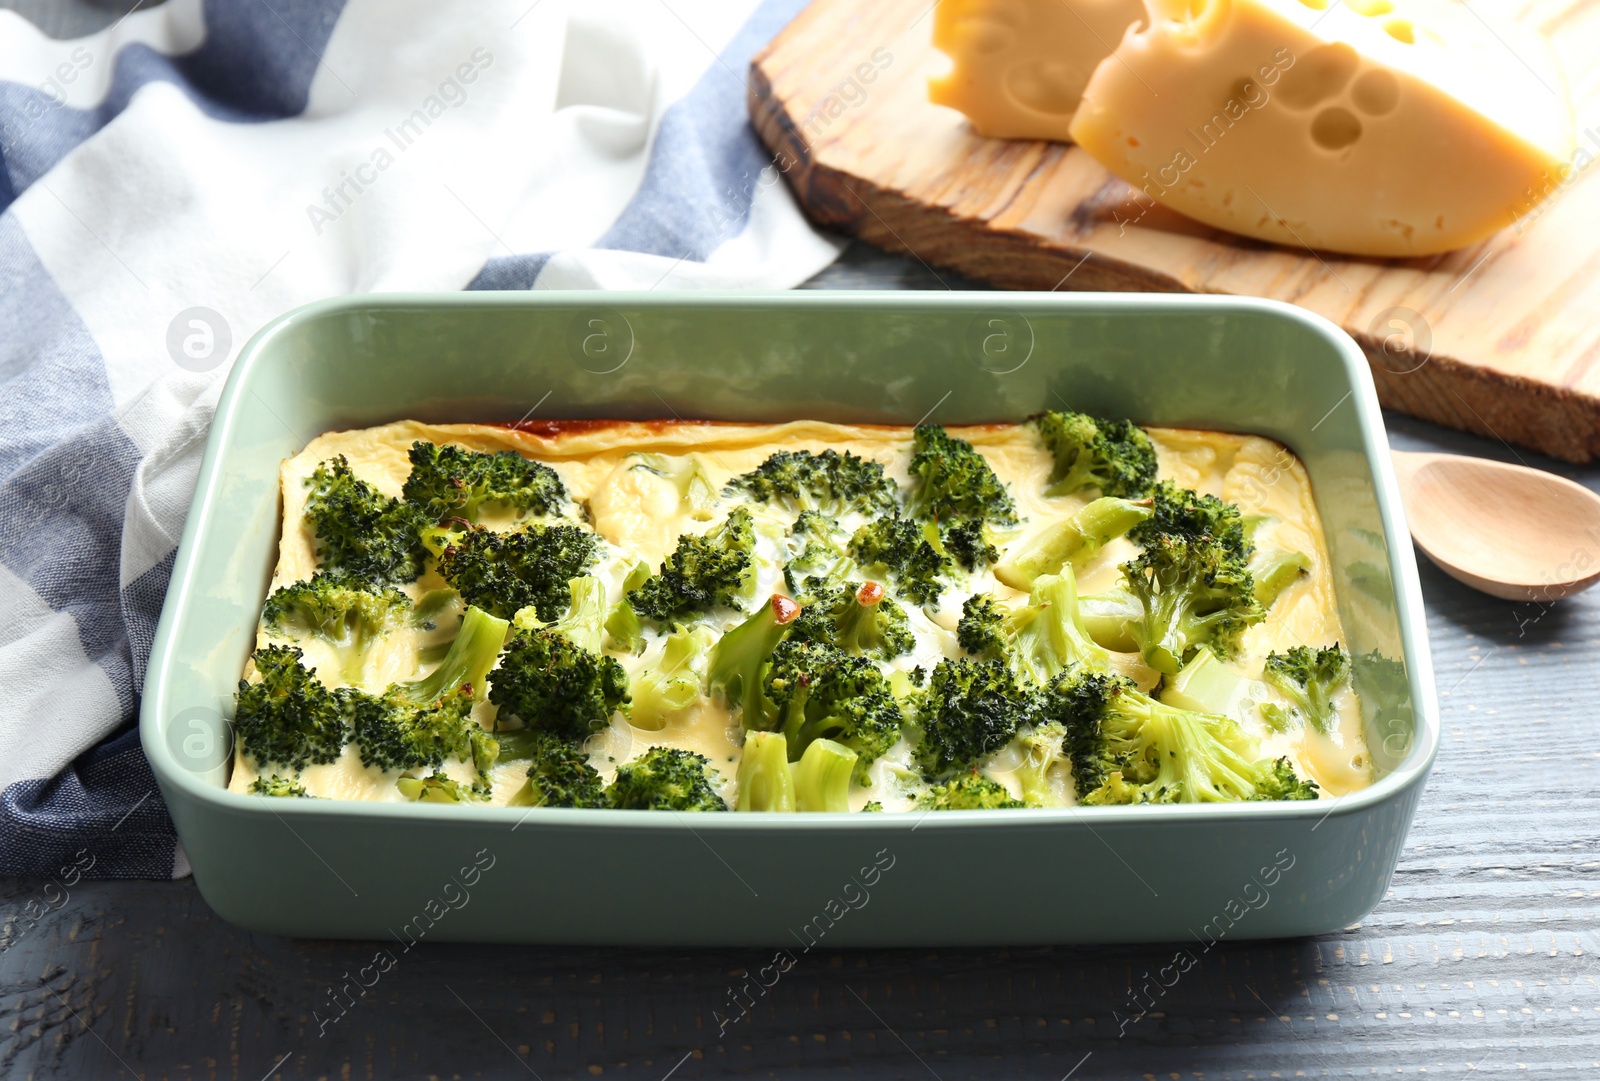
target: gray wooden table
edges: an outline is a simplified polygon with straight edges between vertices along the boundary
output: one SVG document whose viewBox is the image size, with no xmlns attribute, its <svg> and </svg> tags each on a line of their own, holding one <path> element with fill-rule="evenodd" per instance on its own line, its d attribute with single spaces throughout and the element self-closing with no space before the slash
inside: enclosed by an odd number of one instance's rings
<svg viewBox="0 0 1600 1081">
<path fill-rule="evenodd" d="M 1600 995 L 1593 958 L 1600 947 L 1600 801 L 1595 794 L 1596 625 L 1600 599 L 1583 597 L 1546 608 L 1476 595 L 1425 564 L 1422 575 L 1443 710 L 1443 746 L 1389 895 L 1362 923 L 1314 940 L 1221 943 L 1140 1019 L 1130 991 L 1173 958 L 1173 947 L 811 952 L 723 1038 L 713 1017 L 769 950 L 693 951 L 419 945 L 325 1032 L 312 1015 L 331 1016 L 329 993 L 372 957 L 370 944 L 288 940 L 236 930 L 210 912 L 190 881 L 80 883 L 64 906 L 19 938 L 12 915 L 42 888 L 37 881 L 0 881 L 0 1077 L 307 1078 L 628 1076 L 655 1081 L 735 1074 L 798 1078 L 840 1073 L 905 1078 L 1227 1078 L 1550 1074 L 1600 1078 Z M 971 288 L 957 278 L 856 246 L 813 287 Z M 1516 459 L 1510 448 L 1391 416 L 1394 444 Z M 1577 470 L 1523 454 L 1530 462 L 1600 488 L 1600 469 Z"/>
</svg>

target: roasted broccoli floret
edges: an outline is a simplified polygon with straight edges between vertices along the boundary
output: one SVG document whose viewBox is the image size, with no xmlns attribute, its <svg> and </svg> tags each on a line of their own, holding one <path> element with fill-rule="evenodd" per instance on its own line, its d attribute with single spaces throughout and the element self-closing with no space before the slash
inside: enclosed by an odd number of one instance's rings
<svg viewBox="0 0 1600 1081">
<path fill-rule="evenodd" d="M 817 739 L 809 744 L 792 768 L 796 810 L 803 812 L 847 812 L 849 787 L 858 765 L 858 756 L 855 751 L 833 740 Z"/>
<path fill-rule="evenodd" d="M 297 780 L 286 778 L 275 773 L 268 777 L 258 776 L 248 787 L 248 793 L 281 798 L 312 798 L 308 792 Z"/>
<path fill-rule="evenodd" d="M 1131 530 L 1129 535 L 1144 546 L 1141 556 L 1123 565 L 1129 592 L 1141 606 L 1141 615 L 1125 627 L 1151 667 L 1166 674 L 1175 675 L 1189 650 L 1206 643 L 1223 656 L 1232 655 L 1244 630 L 1264 617 L 1247 564 L 1252 552 L 1237 507 L 1215 498 L 1176 488 L 1164 481 L 1155 491 L 1152 517 Z"/>
<path fill-rule="evenodd" d="M 322 569 L 337 571 L 374 583 L 410 582 L 423 573 L 427 551 L 421 540 L 421 531 L 434 523 L 425 511 L 407 502 L 387 497 L 354 475 L 343 455 L 320 464 L 306 482 L 310 490 L 304 507 L 303 522 L 313 535 L 317 558 Z"/>
<path fill-rule="evenodd" d="M 1127 531 L 1131 540 L 1147 546 L 1153 538 L 1164 536 L 1192 540 L 1209 540 L 1221 545 L 1229 554 L 1247 562 L 1253 551 L 1242 514 L 1237 506 L 1216 497 L 1181 488 L 1169 481 L 1162 481 L 1153 490 L 1149 517 Z"/>
<path fill-rule="evenodd" d="M 680 535 L 676 548 L 659 572 L 626 596 L 631 606 L 639 615 L 663 622 L 720 605 L 739 609 L 755 579 L 755 537 L 750 510 L 738 506 L 723 523 L 702 535 Z"/>
<path fill-rule="evenodd" d="M 361 695 L 354 702 L 354 737 L 363 765 L 389 770 L 437 767 L 448 759 L 469 760 L 473 753 L 472 732 L 481 730 L 470 717 L 475 695 L 465 688 L 444 695 L 434 702 L 418 704 L 391 691 L 381 696 Z"/>
<path fill-rule="evenodd" d="M 600 808 L 609 806 L 600 776 L 576 744 L 542 732 L 533 731 L 523 740 L 525 753 L 518 756 L 533 759 L 527 771 L 527 781 L 511 798 L 508 805 L 522 807 L 565 807 Z"/>
<path fill-rule="evenodd" d="M 533 523 L 522 529 L 500 533 L 476 527 L 454 537 L 439 559 L 438 572 L 461 593 L 466 602 L 506 619 L 527 606 L 534 606 L 540 619 L 555 620 L 565 609 L 569 598 L 568 581 L 582 575 L 597 561 L 600 541 L 595 533 L 575 525 Z"/>
<path fill-rule="evenodd" d="M 632 701 L 629 714 L 634 727 L 647 730 L 658 730 L 700 698 L 706 681 L 706 673 L 711 649 L 716 639 L 715 633 L 705 625 L 687 628 L 679 627 L 666 637 L 659 655 L 636 672 L 631 683 Z"/>
<path fill-rule="evenodd" d="M 403 489 L 404 500 L 423 509 L 434 522 L 451 517 L 477 523 L 480 509 L 486 505 L 511 509 L 519 517 L 531 514 L 543 516 L 559 513 L 568 497 L 559 475 L 549 467 L 508 450 L 497 453 L 474 452 L 457 446 L 416 441 L 408 451 L 412 469 Z"/>
<path fill-rule="evenodd" d="M 794 625 L 795 638 L 825 643 L 848 651 L 887 661 L 912 650 L 915 645 L 908 618 L 900 605 L 887 596 L 881 584 L 869 581 L 860 584 L 819 589 L 808 601 Z"/>
<path fill-rule="evenodd" d="M 1030 807 L 1061 807 L 1069 804 L 1056 790 L 1049 779 L 1052 768 L 1059 763 L 1070 763 L 1065 746 L 1067 732 L 1064 725 L 1056 721 L 1047 721 L 1018 736 L 1016 741 L 1022 761 L 1016 772 L 1021 787 L 1023 803 Z"/>
<path fill-rule="evenodd" d="M 770 728 L 776 714 L 764 691 L 764 681 L 774 650 L 789 634 L 801 608 L 790 598 L 775 593 L 768 602 L 737 626 L 726 632 L 717 642 L 711 653 L 707 673 L 708 688 L 721 694 L 731 707 L 737 706 L 740 712 L 739 721 L 745 731 Z"/>
<path fill-rule="evenodd" d="M 267 628 L 276 635 L 291 632 L 312 634 L 338 650 L 345 683 L 358 683 L 367 662 L 369 650 L 411 611 L 411 602 L 404 593 L 392 587 L 376 586 L 348 574 L 320 571 L 307 580 L 282 587 L 268 596 L 261 615 Z"/>
<path fill-rule="evenodd" d="M 1081 565 L 1108 543 L 1150 517 L 1152 512 L 1149 500 L 1137 502 L 1115 497 L 1102 497 L 1091 502 L 1070 516 L 1053 522 L 1012 545 L 995 568 L 996 579 L 1016 589 L 1028 590 L 1040 575 L 1059 573 L 1066 565 Z"/>
<path fill-rule="evenodd" d="M 797 511 L 817 511 L 834 517 L 848 513 L 875 514 L 895 506 L 897 487 L 885 474 L 882 464 L 847 451 L 841 454 L 831 448 L 818 453 L 807 451 L 777 451 L 755 469 L 730 480 L 729 488 L 749 495 L 762 502 L 775 504 Z"/>
<path fill-rule="evenodd" d="M 420 802 L 461 803 L 485 799 L 487 794 L 473 786 L 456 781 L 437 770 L 427 777 L 419 777 L 409 771 L 396 780 L 396 788 L 409 799 Z"/>
<path fill-rule="evenodd" d="M 988 593 L 975 593 L 964 602 L 961 617 L 957 626 L 957 642 L 967 654 L 977 655 L 1002 656 L 1006 647 L 1003 631 L 1005 612 Z"/>
<path fill-rule="evenodd" d="M 1175 674 L 1192 649 L 1205 643 L 1225 657 L 1233 654 L 1244 631 L 1265 617 L 1254 596 L 1253 582 L 1244 561 L 1210 538 L 1187 539 L 1164 534 L 1149 540 L 1140 556 L 1122 566 L 1129 590 L 1142 607 L 1141 616 L 1127 627 L 1149 666 L 1168 675 Z"/>
<path fill-rule="evenodd" d="M 1284 653 L 1272 652 L 1265 661 L 1263 678 L 1289 700 L 1288 708 L 1272 702 L 1264 704 L 1259 708 L 1263 718 L 1277 732 L 1307 724 L 1325 735 L 1337 726 L 1338 718 L 1333 696 L 1348 683 L 1351 666 L 1349 655 L 1336 645 L 1319 649 L 1298 645 Z"/>
<path fill-rule="evenodd" d="M 885 676 L 871 660 L 816 642 L 790 638 L 774 650 L 764 686 L 765 697 L 773 709 L 774 725 L 786 733 L 790 756 L 800 757 L 814 740 L 828 738 L 858 753 L 862 770 L 899 740 L 902 718 L 900 707 Z"/>
<path fill-rule="evenodd" d="M 1035 581 L 1028 603 L 1004 612 L 992 602 L 969 598 L 957 629 L 958 641 L 968 653 L 1010 664 L 1020 679 L 1041 686 L 1065 669 L 1081 664 L 1101 670 L 1109 666 L 1110 654 L 1090 637 L 1079 616 L 1074 573 L 1069 563 L 1059 575 L 1042 576 Z"/>
<path fill-rule="evenodd" d="M 864 571 L 890 579 L 900 592 L 917 604 L 935 603 L 945 587 L 944 577 L 952 570 L 953 562 L 933 542 L 923 528 L 913 521 L 895 514 L 881 517 L 860 527 L 851 538 L 848 550 Z"/>
<path fill-rule="evenodd" d="M 417 705 L 428 705 L 450 694 L 462 692 L 481 700 L 485 680 L 504 642 L 509 623 L 475 607 L 469 607 L 462 617 L 460 627 L 445 656 L 429 675 L 419 680 L 393 685 L 389 694 Z"/>
<path fill-rule="evenodd" d="M 965 773 L 931 788 L 919 797 L 915 805 L 918 809 L 937 811 L 1009 809 L 1026 807 L 1025 803 L 1012 797 L 1005 787 L 999 783 L 975 773 Z"/>
<path fill-rule="evenodd" d="M 1035 722 L 1038 708 L 1036 693 L 1019 683 L 1010 666 L 999 660 L 973 661 L 941 661 L 934 670 L 927 688 L 913 695 L 914 722 L 921 736 L 915 755 L 925 774 L 931 779 L 950 772 L 974 769 L 979 760 L 1006 745 L 1021 726 Z"/>
<path fill-rule="evenodd" d="M 698 455 L 670 456 L 652 453 L 636 453 L 629 456 L 634 463 L 628 468 L 643 471 L 672 482 L 678 491 L 682 510 L 694 521 L 708 521 L 714 518 L 718 494 Z"/>
<path fill-rule="evenodd" d="M 505 716 L 520 718 L 527 727 L 577 743 L 606 728 L 614 712 L 629 703 L 628 676 L 619 662 L 575 642 L 557 626 L 540 626 L 513 635 L 494 674 L 489 697 Z"/>
<path fill-rule="evenodd" d="M 738 794 L 736 807 L 737 811 L 758 811 L 791 812 L 796 810 L 795 784 L 789 760 L 786 737 L 780 732 L 753 731 L 747 734 L 740 758 L 737 772 Z"/>
<path fill-rule="evenodd" d="M 1313 781 L 1299 777 L 1286 756 L 1270 760 L 1266 769 L 1257 773 L 1254 800 L 1261 801 L 1290 800 L 1309 800 L 1318 798 L 1319 786 Z"/>
<path fill-rule="evenodd" d="M 1074 412 L 1047 411 L 1032 418 L 1030 422 L 1056 460 L 1044 494 L 1054 496 L 1071 494 L 1086 488 L 1098 489 L 1104 496 L 1136 498 L 1147 494 L 1155 482 L 1157 471 L 1156 453 L 1148 435 L 1138 426 L 1127 420 L 1105 420 Z"/>
<path fill-rule="evenodd" d="M 718 776 L 705 756 L 680 749 L 659 746 L 651 748 L 638 758 L 619 767 L 615 779 L 606 792 L 610 805 L 619 809 L 690 811 L 725 811 L 729 809 L 714 787 Z"/>
<path fill-rule="evenodd" d="M 906 505 L 911 516 L 942 522 L 964 520 L 1008 525 L 1016 521 L 1015 505 L 1011 494 L 995 474 L 986 459 L 969 442 L 951 437 L 939 424 L 924 423 L 915 427 L 913 435 L 913 453 L 909 466 L 913 487 Z"/>
<path fill-rule="evenodd" d="M 946 528 L 942 535 L 943 546 L 947 554 L 966 570 L 973 571 L 982 566 L 995 563 L 1000 557 L 999 548 L 990 540 L 987 527 L 982 521 L 960 521 Z"/>
<path fill-rule="evenodd" d="M 1060 677 L 1044 697 L 1045 714 L 1067 726 L 1069 755 L 1081 804 L 1106 804 L 1239 801 L 1265 799 L 1308 799 L 1316 797 L 1316 785 L 1295 777 L 1286 760 L 1260 757 L 1259 745 L 1230 718 L 1187 710 L 1154 700 L 1120 678 L 1091 672 Z"/>
<path fill-rule="evenodd" d="M 234 728 L 241 750 L 260 767 L 274 765 L 300 770 L 307 765 L 337 761 L 350 735 L 354 704 L 362 695 L 352 688 L 329 689 L 301 664 L 302 650 L 291 646 L 270 646 L 256 650 L 252 657 L 259 682 L 239 681 Z"/>
<path fill-rule="evenodd" d="M 798 596 L 823 587 L 841 583 L 856 573 L 857 567 L 847 550 L 848 539 L 830 519 L 816 511 L 802 511 L 792 527 L 788 545 L 790 554 L 784 568 L 785 580 L 790 591 Z"/>
</svg>

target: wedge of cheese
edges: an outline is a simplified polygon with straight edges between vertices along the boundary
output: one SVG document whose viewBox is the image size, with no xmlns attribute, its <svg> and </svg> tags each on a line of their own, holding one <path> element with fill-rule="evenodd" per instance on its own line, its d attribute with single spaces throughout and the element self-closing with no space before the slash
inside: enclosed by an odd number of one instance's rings
<svg viewBox="0 0 1600 1081">
<path fill-rule="evenodd" d="M 1446 0 L 1148 0 L 1149 24 L 1129 33 L 1091 79 L 1069 134 L 1108 169 L 1138 189 L 1124 221 L 1156 202 L 1218 228 L 1287 245 L 1371 256 L 1416 256 L 1477 243 L 1530 209 L 1528 199 L 1557 185 L 1572 151 L 1572 108 L 1547 43 L 1515 27 L 1487 23 L 1468 5 Z"/>
<path fill-rule="evenodd" d="M 989 137 L 1064 140 L 1084 89 L 1096 67 L 1109 56 L 1129 26 L 1145 16 L 1142 0 L 941 0 L 933 15 L 933 45 L 949 58 L 949 71 L 929 79 L 929 100 L 962 111 L 979 133 Z"/>
</svg>

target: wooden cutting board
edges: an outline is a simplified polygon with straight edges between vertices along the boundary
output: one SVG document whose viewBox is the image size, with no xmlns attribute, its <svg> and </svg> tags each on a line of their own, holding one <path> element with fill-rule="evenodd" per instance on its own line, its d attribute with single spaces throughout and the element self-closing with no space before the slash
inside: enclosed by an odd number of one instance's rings
<svg viewBox="0 0 1600 1081">
<path fill-rule="evenodd" d="M 1133 190 L 1071 144 L 986 139 L 973 133 L 960 113 L 927 103 L 924 80 L 941 60 L 931 47 L 930 0 L 814 0 L 752 63 L 749 104 L 752 121 L 801 204 L 816 222 L 1007 288 L 1215 292 L 1270 297 L 1299 304 L 1343 326 L 1366 349 L 1383 403 L 1419 417 L 1581 462 L 1600 456 L 1600 0 L 1534 0 L 1509 13 L 1549 35 L 1567 71 L 1584 148 L 1572 181 L 1533 215 L 1527 216 L 1477 247 L 1435 257 L 1401 260 L 1366 259 L 1280 247 L 1225 234 L 1158 207 L 1142 214 Z"/>
</svg>

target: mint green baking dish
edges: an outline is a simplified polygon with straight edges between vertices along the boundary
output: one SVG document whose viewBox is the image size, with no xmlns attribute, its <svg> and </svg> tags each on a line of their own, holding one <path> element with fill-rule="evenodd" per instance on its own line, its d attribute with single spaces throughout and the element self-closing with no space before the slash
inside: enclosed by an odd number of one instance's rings
<svg viewBox="0 0 1600 1081">
<path fill-rule="evenodd" d="M 313 304 L 274 321 L 243 349 L 221 397 L 149 666 L 140 734 L 203 895 L 222 917 L 247 928 L 297 936 L 664 945 L 950 945 L 1117 942 L 1286 936 L 1328 932 L 1363 917 L 1384 894 L 1438 744 L 1439 728 L 1416 569 L 1367 364 L 1354 342 L 1329 322 L 1282 303 L 1210 296 L 850 293 L 718 294 L 525 293 L 350 297 Z M 1365 667 L 1367 737 L 1380 777 L 1364 792 L 1319 802 L 885 815 L 709 815 L 271 800 L 226 792 L 231 701 L 274 561 L 278 528 L 277 464 L 322 431 L 413 417 L 438 422 L 607 417 L 973 423 L 1012 420 L 1061 404 L 1155 423 L 1262 433 L 1289 444 L 1309 467 L 1336 569 L 1338 599 L 1352 652 L 1373 658 Z"/>
</svg>

